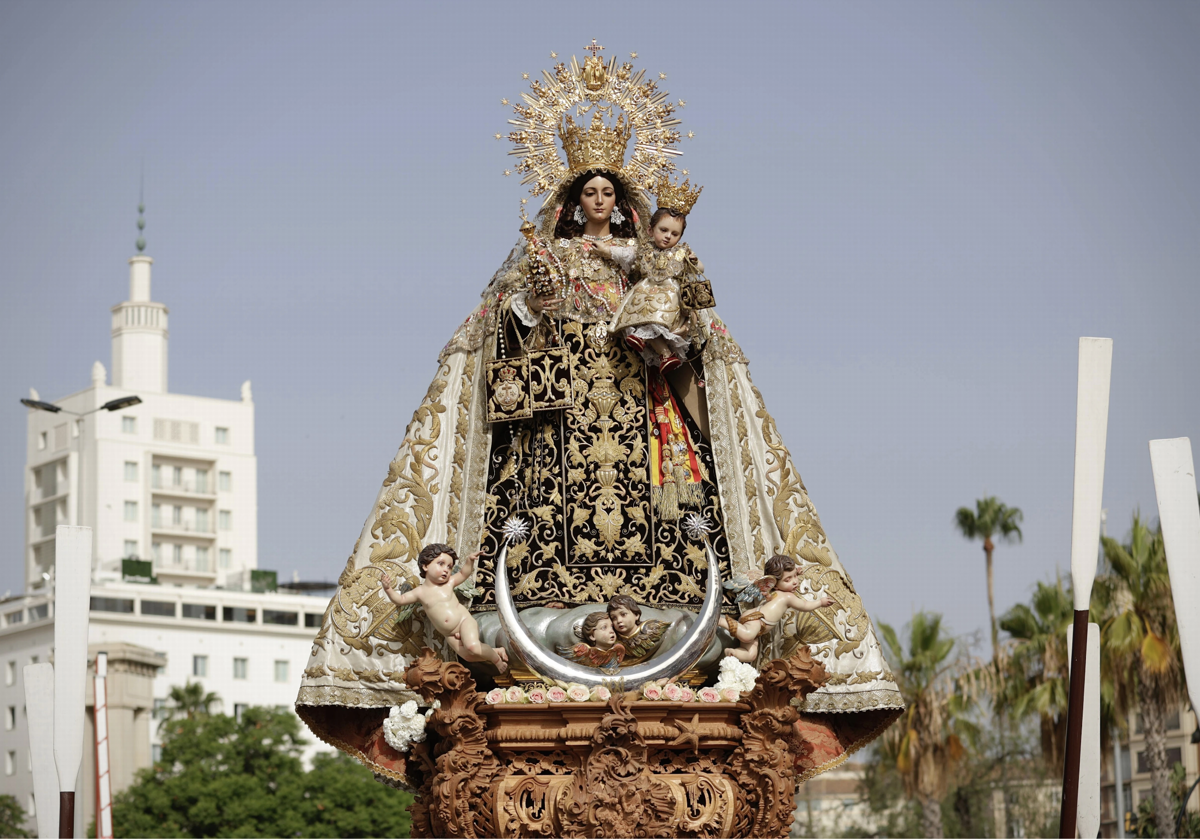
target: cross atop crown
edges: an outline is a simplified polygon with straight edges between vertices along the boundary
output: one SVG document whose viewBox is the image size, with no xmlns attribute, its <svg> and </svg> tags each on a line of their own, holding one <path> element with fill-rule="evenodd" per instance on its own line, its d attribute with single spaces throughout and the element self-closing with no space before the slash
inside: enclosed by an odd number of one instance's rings
<svg viewBox="0 0 1200 840">
<path fill-rule="evenodd" d="M 605 49 L 605 47 L 598 45 L 597 40 L 593 37 L 591 45 L 585 47 L 582 49 L 587 50 L 592 52 L 593 57 L 598 56 L 598 52 Z"/>
</svg>

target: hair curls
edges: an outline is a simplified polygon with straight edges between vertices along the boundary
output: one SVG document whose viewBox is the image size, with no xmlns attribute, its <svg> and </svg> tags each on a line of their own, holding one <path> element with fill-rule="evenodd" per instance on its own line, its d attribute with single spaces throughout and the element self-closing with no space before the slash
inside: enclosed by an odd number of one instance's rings
<svg viewBox="0 0 1200 840">
<path fill-rule="evenodd" d="M 571 239 L 579 237 L 583 233 L 584 225 L 574 220 L 575 209 L 580 206 L 581 194 L 585 185 L 595 177 L 602 177 L 613 185 L 616 201 L 614 207 L 619 209 L 625 218 L 619 225 L 610 222 L 610 232 L 616 238 L 632 238 L 636 236 L 635 220 L 636 215 L 633 207 L 628 200 L 626 191 L 620 179 L 609 172 L 600 170 L 586 172 L 580 175 L 572 182 L 558 216 L 553 235 L 557 239 Z"/>
</svg>

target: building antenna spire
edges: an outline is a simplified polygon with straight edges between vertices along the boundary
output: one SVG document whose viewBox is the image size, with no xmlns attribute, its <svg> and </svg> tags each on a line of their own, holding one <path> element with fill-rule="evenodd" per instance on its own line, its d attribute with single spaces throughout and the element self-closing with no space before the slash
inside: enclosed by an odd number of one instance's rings
<svg viewBox="0 0 1200 840">
<path fill-rule="evenodd" d="M 144 252 L 146 245 L 145 237 L 142 233 L 145 227 L 144 212 L 144 159 L 142 160 L 141 175 L 139 187 L 139 198 L 137 227 L 139 231 L 139 235 L 135 243 L 139 254 Z"/>
</svg>

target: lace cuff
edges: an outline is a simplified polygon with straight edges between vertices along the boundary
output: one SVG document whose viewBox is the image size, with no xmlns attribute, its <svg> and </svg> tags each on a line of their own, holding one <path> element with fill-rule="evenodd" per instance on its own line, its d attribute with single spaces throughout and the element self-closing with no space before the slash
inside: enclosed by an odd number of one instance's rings
<svg viewBox="0 0 1200 840">
<path fill-rule="evenodd" d="M 617 246 L 615 245 L 610 247 L 613 261 L 615 261 L 624 273 L 628 273 L 632 267 L 636 254 L 636 246 L 632 245 L 624 246 Z"/>
<path fill-rule="evenodd" d="M 531 312 L 526 302 L 527 292 L 521 291 L 513 294 L 509 299 L 512 311 L 525 326 L 530 327 L 536 326 L 540 320 L 540 314 L 536 315 Z"/>
</svg>

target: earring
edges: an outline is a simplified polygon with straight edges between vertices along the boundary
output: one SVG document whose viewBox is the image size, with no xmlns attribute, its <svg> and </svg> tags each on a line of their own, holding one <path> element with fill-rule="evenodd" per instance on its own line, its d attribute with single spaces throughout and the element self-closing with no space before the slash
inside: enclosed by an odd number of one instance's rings
<svg viewBox="0 0 1200 840">
<path fill-rule="evenodd" d="M 620 211 L 619 207 L 614 206 L 614 208 L 610 216 L 610 222 L 614 225 L 620 225 L 625 221 L 625 217 Z"/>
<path fill-rule="evenodd" d="M 584 225 L 586 222 L 586 218 L 580 206 L 577 206 L 574 211 L 573 219 L 577 224 Z"/>
</svg>

